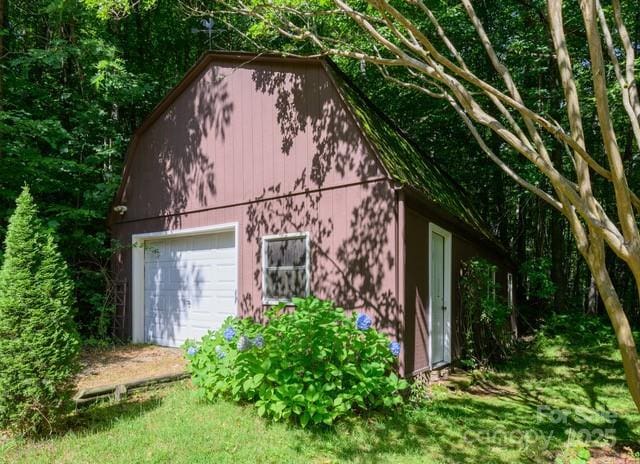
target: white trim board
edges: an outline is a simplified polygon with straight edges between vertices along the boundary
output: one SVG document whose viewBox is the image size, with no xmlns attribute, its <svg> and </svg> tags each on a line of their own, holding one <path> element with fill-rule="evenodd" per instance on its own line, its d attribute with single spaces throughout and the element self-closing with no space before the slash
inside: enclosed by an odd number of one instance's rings
<svg viewBox="0 0 640 464">
<path fill-rule="evenodd" d="M 136 234 L 132 235 L 132 263 L 131 286 L 132 310 L 132 343 L 145 343 L 144 329 L 144 286 L 145 280 L 144 275 L 145 259 L 144 255 L 145 249 L 145 242 L 149 240 L 211 234 L 223 232 L 233 231 L 236 253 L 236 315 L 237 313 L 237 295 L 239 280 L 239 239 L 238 234 L 239 226 L 237 222 L 202 227 L 172 230 L 168 230 L 148 233 Z"/>
<path fill-rule="evenodd" d="M 430 222 L 428 229 L 428 263 L 427 282 L 429 291 L 428 312 L 427 322 L 428 326 L 427 349 L 429 364 L 429 369 L 433 369 L 451 363 L 452 308 L 452 233 L 435 224 Z M 444 294 L 447 317 L 444 322 L 448 329 L 445 333 L 445 339 L 444 362 L 434 365 L 432 362 L 432 312 L 431 283 L 432 261 L 432 236 L 434 232 L 445 238 L 444 251 Z"/>
</svg>

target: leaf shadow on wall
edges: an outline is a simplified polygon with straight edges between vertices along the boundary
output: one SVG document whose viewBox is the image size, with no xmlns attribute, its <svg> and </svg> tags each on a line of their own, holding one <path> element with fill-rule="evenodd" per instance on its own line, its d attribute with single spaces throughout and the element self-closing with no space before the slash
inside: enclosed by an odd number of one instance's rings
<svg viewBox="0 0 640 464">
<path fill-rule="evenodd" d="M 292 177 L 265 187 L 261 195 L 248 207 L 245 232 L 255 251 L 254 287 L 259 290 L 262 285 L 261 236 L 273 234 L 308 231 L 311 237 L 312 293 L 320 297 L 329 298 L 347 309 L 367 312 L 373 316 L 376 327 L 394 333 L 399 327 L 399 306 L 395 293 L 395 245 L 393 225 L 396 219 L 394 192 L 386 180 L 372 180 L 382 178 L 382 171 L 377 161 L 369 152 L 360 132 L 322 68 L 312 65 L 276 73 L 268 67 L 256 66 L 253 75 L 256 90 L 276 97 L 275 109 L 281 137 L 281 152 L 276 154 L 295 167 Z M 254 294 L 247 292 L 242 297 L 242 312 L 261 320 L 262 310 Z M 301 153 L 295 142 L 305 138 L 311 141 Z M 349 187 L 335 188 L 346 183 Z M 299 160 L 306 155 L 305 163 Z"/>
<path fill-rule="evenodd" d="M 136 185 L 132 186 L 127 203 L 131 209 L 146 217 L 153 218 L 140 226 L 146 232 L 178 229 L 183 228 L 187 210 L 207 208 L 217 193 L 216 183 L 218 172 L 211 151 L 212 140 L 225 140 L 235 107 L 230 97 L 227 84 L 223 76 L 218 75 L 215 67 L 209 67 L 193 82 L 141 136 L 136 157 L 145 161 L 133 164 L 130 179 L 135 179 Z M 177 342 L 176 327 L 182 326 L 188 309 L 203 302 L 203 268 L 179 265 L 178 260 L 165 259 L 160 266 L 152 266 L 152 275 L 145 275 L 145 279 L 152 288 L 175 288 L 176 298 L 170 303 L 145 294 L 145 321 L 154 321 L 158 333 L 144 335 L 159 340 Z M 167 252 L 175 256 L 182 252 L 177 246 Z M 152 253 L 149 260 L 155 261 L 152 248 L 144 253 Z M 121 257 L 122 267 L 131 266 Z M 131 321 L 125 321 L 124 326 L 129 327 Z"/>
</svg>

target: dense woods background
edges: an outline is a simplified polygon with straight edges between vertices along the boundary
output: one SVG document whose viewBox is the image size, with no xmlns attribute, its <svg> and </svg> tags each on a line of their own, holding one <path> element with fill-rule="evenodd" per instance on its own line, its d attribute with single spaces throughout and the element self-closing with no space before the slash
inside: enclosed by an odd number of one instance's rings
<svg viewBox="0 0 640 464">
<path fill-rule="evenodd" d="M 28 183 L 51 227 L 59 234 L 61 248 L 74 273 L 80 307 L 80 324 L 85 337 L 103 338 L 109 334 L 108 264 L 111 246 L 105 220 L 119 178 L 128 139 L 144 117 L 206 49 L 241 50 L 279 49 L 303 53 L 314 51 L 250 24 L 243 18 L 194 15 L 191 4 L 162 0 L 15 1 L 0 0 L 2 28 L 0 51 L 0 239 L 4 238 L 7 221 L 23 184 Z M 563 218 L 508 179 L 484 155 L 447 104 L 393 85 L 373 67 L 340 59 L 339 66 L 436 161 L 458 179 L 499 238 L 508 246 L 522 269 L 516 281 L 524 327 L 533 327 L 550 312 L 602 312 L 588 272 L 572 243 Z M 548 31 L 545 1 L 538 0 L 475 1 L 486 28 L 502 58 L 510 68 L 529 107 L 564 123 L 565 113 Z M 453 2 L 434 2 L 439 18 L 474 70 L 491 82 L 495 77 L 463 10 Z M 588 54 L 579 11 L 565 10 L 566 33 L 576 60 L 574 71 L 586 96 L 591 85 Z M 638 299 L 632 279 L 612 254 L 610 267 L 629 317 L 637 327 L 640 323 Z M 521 168 L 528 181 L 548 190 L 542 177 L 493 135 L 492 148 Z M 638 151 L 629 132 L 619 131 L 632 187 L 638 186 Z M 587 137 L 597 141 L 598 133 L 592 100 L 582 101 Z M 629 8 L 635 2 L 624 2 L 629 16 L 626 20 L 635 44 L 640 43 L 640 8 Z M 339 29 L 345 40 L 368 40 L 358 31 L 337 22 L 325 26 Z M 570 158 L 560 151 L 553 153 L 556 164 L 570 163 Z M 610 186 L 603 184 L 595 187 L 606 193 Z"/>
</svg>

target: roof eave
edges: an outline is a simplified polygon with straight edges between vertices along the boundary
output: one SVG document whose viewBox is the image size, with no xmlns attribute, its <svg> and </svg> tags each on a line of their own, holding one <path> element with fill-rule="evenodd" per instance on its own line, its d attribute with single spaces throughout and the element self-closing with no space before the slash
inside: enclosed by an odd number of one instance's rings
<svg viewBox="0 0 640 464">
<path fill-rule="evenodd" d="M 465 235 L 489 246 L 512 264 L 515 265 L 510 253 L 504 244 L 495 236 L 488 237 L 487 235 L 451 213 L 437 203 L 429 199 L 424 193 L 408 184 L 404 183 L 397 185 L 397 189 L 404 191 L 407 196 L 424 204 L 431 210 L 435 211 L 438 215 L 443 217 L 462 231 Z"/>
</svg>

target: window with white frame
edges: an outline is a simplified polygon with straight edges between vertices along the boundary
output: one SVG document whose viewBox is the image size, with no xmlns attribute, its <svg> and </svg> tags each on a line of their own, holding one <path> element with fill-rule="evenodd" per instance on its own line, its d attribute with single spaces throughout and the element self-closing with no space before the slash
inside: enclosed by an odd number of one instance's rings
<svg viewBox="0 0 640 464">
<path fill-rule="evenodd" d="M 304 297 L 310 294 L 310 247 L 309 236 L 307 232 L 262 237 L 262 244 L 263 297 L 263 303 L 289 302 L 294 297 Z"/>
</svg>

